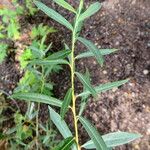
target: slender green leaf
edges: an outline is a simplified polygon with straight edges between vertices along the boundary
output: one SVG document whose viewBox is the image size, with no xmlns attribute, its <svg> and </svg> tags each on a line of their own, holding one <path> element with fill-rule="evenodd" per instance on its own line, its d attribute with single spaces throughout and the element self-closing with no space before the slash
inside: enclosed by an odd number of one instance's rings
<svg viewBox="0 0 150 150">
<path fill-rule="evenodd" d="M 95 3 L 89 6 L 89 8 L 82 14 L 81 15 L 78 20 L 79 22 L 84 20 L 89 17 L 93 15 L 100 10 L 101 6 L 102 5 L 98 2 Z"/>
<path fill-rule="evenodd" d="M 72 137 L 72 134 L 65 121 L 61 119 L 61 116 L 57 113 L 50 107 L 49 106 L 50 117 L 53 122 L 61 134 L 64 138 Z"/>
<path fill-rule="evenodd" d="M 142 135 L 133 133 L 121 132 L 112 132 L 114 133 L 110 133 L 102 136 L 103 139 L 107 146 L 107 147 L 111 148 L 125 144 L 126 144 L 135 140 L 141 137 L 141 136 Z M 91 140 L 87 142 L 80 147 L 82 147 L 86 149 L 94 149 L 96 148 L 92 140 Z"/>
<path fill-rule="evenodd" d="M 66 9 L 74 13 L 76 13 L 76 11 L 70 4 L 63 0 L 53 0 L 54 2 Z"/>
<path fill-rule="evenodd" d="M 56 65 L 69 64 L 68 61 L 62 59 L 52 60 L 48 60 L 44 59 L 46 60 L 36 60 L 30 61 L 30 64 L 33 65 Z"/>
<path fill-rule="evenodd" d="M 61 15 L 54 10 L 48 7 L 44 4 L 38 1 L 34 1 L 35 5 L 40 9 L 51 18 L 58 22 L 66 27 L 71 30 L 73 30 L 73 28 L 71 24 Z"/>
<path fill-rule="evenodd" d="M 79 119 L 82 124 L 90 137 L 95 145 L 96 149 L 99 150 L 108 150 L 108 149 L 104 141 L 101 136 L 98 132 L 88 120 L 82 117 L 79 117 Z"/>
<path fill-rule="evenodd" d="M 61 50 L 63 51 L 59 51 L 55 53 L 54 53 L 46 58 L 46 59 L 50 60 L 59 59 L 63 59 L 67 57 L 71 52 L 70 50 Z"/>
<path fill-rule="evenodd" d="M 104 59 L 101 53 L 101 51 L 99 51 L 99 49 L 90 41 L 84 38 L 80 37 L 78 37 L 78 40 L 86 46 L 91 52 L 92 54 L 93 52 L 93 54 L 97 60 L 100 65 L 102 66 L 104 62 Z"/>
<path fill-rule="evenodd" d="M 75 141 L 74 137 L 69 137 L 65 139 L 58 144 L 58 146 L 53 149 L 55 150 L 70 150 L 71 147 Z"/>
<path fill-rule="evenodd" d="M 86 86 L 86 87 L 93 96 L 95 97 L 97 94 L 95 90 L 91 85 L 92 84 L 89 84 L 83 75 L 77 72 L 75 73 L 83 85 Z"/>
<path fill-rule="evenodd" d="M 69 106 L 71 102 L 72 94 L 72 89 L 70 88 L 67 92 L 66 94 L 63 102 L 62 105 L 60 112 L 60 114 L 62 118 L 63 119 L 65 115 L 68 110 Z"/>
<path fill-rule="evenodd" d="M 90 51 L 86 51 L 88 52 L 84 52 L 76 56 L 76 59 L 87 58 L 88 57 L 92 57 L 95 55 Z M 99 50 L 102 56 L 103 55 L 107 55 L 115 52 L 119 49 L 99 49 Z"/>
<path fill-rule="evenodd" d="M 77 116 L 81 116 L 87 104 L 85 101 L 83 101 L 80 106 L 79 115 Z"/>
<path fill-rule="evenodd" d="M 43 103 L 59 107 L 63 106 L 62 105 L 62 101 L 59 100 L 55 98 L 45 95 L 37 93 L 17 93 L 15 94 L 14 94 L 10 97 L 12 98 L 22 100 L 36 102 Z"/>
<path fill-rule="evenodd" d="M 48 109 L 49 107 L 50 117 L 51 119 L 61 134 L 64 138 L 72 137 L 73 136 L 65 121 L 63 120 L 62 120 L 61 116 L 57 113 L 49 106 Z M 72 147 L 72 150 L 77 150 L 75 143 Z"/>
<path fill-rule="evenodd" d="M 128 79 L 124 80 L 108 83 L 104 84 L 103 84 L 99 86 L 94 87 L 95 91 L 98 93 L 104 92 L 113 88 L 118 87 L 128 82 L 130 80 Z M 82 92 L 82 93 L 78 95 L 78 97 L 87 96 L 85 95 L 90 95 L 90 92 L 88 91 L 84 91 L 86 92 Z"/>
</svg>

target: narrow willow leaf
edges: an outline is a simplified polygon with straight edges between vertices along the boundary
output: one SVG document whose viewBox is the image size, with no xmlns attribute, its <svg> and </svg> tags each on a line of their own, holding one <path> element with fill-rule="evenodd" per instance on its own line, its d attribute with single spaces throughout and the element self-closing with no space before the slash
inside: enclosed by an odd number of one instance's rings
<svg viewBox="0 0 150 150">
<path fill-rule="evenodd" d="M 68 61 L 62 59 L 52 60 L 48 60 L 44 59 L 46 60 L 36 60 L 30 61 L 30 64 L 33 65 L 56 65 L 69 64 Z"/>
<path fill-rule="evenodd" d="M 70 50 L 61 50 L 63 51 L 59 51 L 55 53 L 54 53 L 46 58 L 47 59 L 49 60 L 62 59 L 66 58 L 71 52 Z"/>
<path fill-rule="evenodd" d="M 93 96 L 95 97 L 97 94 L 93 87 L 92 88 L 91 84 L 88 83 L 83 75 L 77 72 L 75 72 L 75 73 L 83 85 L 86 86 L 86 87 Z"/>
<path fill-rule="evenodd" d="M 14 94 L 10 97 L 12 98 L 21 100 L 30 101 L 34 102 L 43 103 L 55 106 L 60 107 L 62 106 L 62 102 L 59 100 L 55 98 L 45 95 L 37 93 L 18 93 Z"/>
<path fill-rule="evenodd" d="M 87 103 L 86 102 L 82 102 L 80 106 L 79 115 L 78 114 L 79 118 L 82 114 L 85 108 Z"/>
<path fill-rule="evenodd" d="M 72 134 L 65 121 L 61 119 L 61 116 L 57 113 L 50 107 L 49 106 L 50 117 L 53 122 L 61 134 L 64 138 L 72 137 Z"/>
<path fill-rule="evenodd" d="M 107 147 L 111 148 L 125 144 L 126 144 L 135 140 L 141 137 L 143 137 L 139 134 L 124 132 L 112 132 L 114 133 L 110 133 L 102 136 L 103 139 L 107 146 Z M 82 147 L 86 149 L 94 149 L 96 148 L 92 140 L 91 140 L 87 142 L 80 147 Z"/>
<path fill-rule="evenodd" d="M 65 121 L 61 119 L 61 116 L 57 113 L 49 106 L 48 108 L 49 108 L 50 117 L 53 122 L 61 134 L 64 138 L 72 137 L 73 136 Z M 77 150 L 75 143 L 72 147 L 72 150 Z"/>
<path fill-rule="evenodd" d="M 76 56 L 75 58 L 78 59 L 85 58 L 92 57 L 95 55 L 90 51 L 86 51 L 88 52 L 84 52 Z M 99 50 L 102 56 L 103 55 L 107 55 L 115 52 L 119 50 L 117 49 L 99 49 Z"/>
<path fill-rule="evenodd" d="M 61 15 L 54 10 L 48 7 L 44 4 L 38 1 L 34 1 L 35 5 L 40 9 L 51 18 L 58 22 L 66 27 L 71 30 L 73 30 L 73 28 L 71 24 Z"/>
<path fill-rule="evenodd" d="M 65 139 L 58 144 L 58 146 L 53 149 L 55 150 L 70 150 L 71 147 L 75 141 L 74 137 L 69 137 Z"/>
<path fill-rule="evenodd" d="M 65 49 L 66 50 L 71 51 L 69 47 L 66 43 L 64 43 Z M 71 65 L 71 52 L 68 56 L 68 59 Z"/>
<path fill-rule="evenodd" d="M 89 8 L 82 14 L 81 15 L 78 20 L 79 22 L 84 20 L 89 17 L 93 15 L 100 10 L 101 6 L 102 5 L 98 2 L 95 3 L 89 6 Z"/>
<path fill-rule="evenodd" d="M 63 102 L 62 105 L 60 112 L 60 114 L 62 118 L 63 119 L 65 115 L 68 110 L 69 106 L 71 102 L 72 93 L 72 89 L 70 88 L 67 92 L 66 94 Z"/>
<path fill-rule="evenodd" d="M 86 67 L 86 72 L 84 76 L 84 77 L 89 85 L 90 83 L 90 74 L 88 69 Z M 86 95 L 82 97 L 82 103 L 84 101 L 85 102 L 87 100 L 88 96 Z M 85 85 L 84 87 L 83 85 L 83 92 L 88 90 Z"/>
<path fill-rule="evenodd" d="M 104 62 L 104 59 L 101 53 L 97 47 L 90 41 L 84 38 L 80 37 L 77 39 L 86 46 L 91 52 L 92 54 L 93 52 L 93 54 L 97 60 L 100 65 L 102 66 Z"/>
<path fill-rule="evenodd" d="M 94 87 L 95 91 L 98 93 L 104 92 L 113 88 L 118 87 L 128 82 L 130 80 L 128 79 L 124 80 L 108 83 L 104 84 L 103 84 L 99 86 Z M 90 92 L 88 91 L 84 91 L 86 92 L 82 92 L 82 93 L 78 95 L 78 97 L 87 96 L 85 95 L 90 95 Z"/>
<path fill-rule="evenodd" d="M 54 2 L 66 9 L 74 13 L 76 13 L 76 11 L 70 4 L 63 0 L 53 0 Z"/>
<path fill-rule="evenodd" d="M 95 145 L 96 149 L 99 150 L 108 150 L 108 149 L 104 141 L 101 136 L 98 132 L 88 120 L 82 117 L 79 117 L 79 119 L 82 124 L 90 137 Z"/>
</svg>

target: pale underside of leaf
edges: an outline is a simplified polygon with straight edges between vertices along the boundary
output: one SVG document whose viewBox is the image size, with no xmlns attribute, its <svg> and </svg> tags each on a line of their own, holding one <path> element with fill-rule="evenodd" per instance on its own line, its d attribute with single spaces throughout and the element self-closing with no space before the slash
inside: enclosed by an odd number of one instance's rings
<svg viewBox="0 0 150 150">
<path fill-rule="evenodd" d="M 12 98 L 21 100 L 30 101 L 34 102 L 43 103 L 59 107 L 63 106 L 62 105 L 62 101 L 59 100 L 55 98 L 45 95 L 37 93 L 18 93 L 14 94 L 10 97 Z"/>
<path fill-rule="evenodd" d="M 114 133 L 110 133 L 102 136 L 103 139 L 107 146 L 107 147 L 112 148 L 117 147 L 115 146 L 119 146 L 125 144 L 126 144 L 135 140 L 141 137 L 141 135 L 139 134 L 124 132 L 112 132 Z M 80 147 L 82 147 L 86 149 L 94 149 L 96 148 L 92 140 L 91 140 L 87 142 Z"/>
<path fill-rule="evenodd" d="M 73 28 L 71 24 L 61 15 L 54 10 L 48 7 L 44 4 L 38 1 L 34 1 L 35 5 L 46 14 L 51 18 L 63 25 L 69 29 L 73 31 Z"/>
<path fill-rule="evenodd" d="M 50 66 L 53 65 L 51 66 L 56 65 L 60 65 L 64 64 L 68 65 L 69 63 L 69 62 L 63 59 L 52 60 L 48 60 L 44 59 L 46 60 L 36 60 L 30 61 L 30 64 L 33 65 L 48 65 Z"/>
<path fill-rule="evenodd" d="M 90 51 L 86 51 L 88 52 L 84 52 L 76 56 L 75 58 L 78 59 L 85 58 L 92 57 L 95 55 Z M 119 49 L 99 49 L 99 50 L 101 53 L 101 55 L 107 55 L 115 52 Z"/>
<path fill-rule="evenodd" d="M 53 0 L 54 2 L 66 9 L 76 14 L 76 11 L 70 4 L 63 0 Z"/>
<path fill-rule="evenodd" d="M 128 79 L 124 80 L 108 83 L 104 84 L 103 84 L 99 86 L 94 87 L 95 91 L 98 93 L 104 92 L 108 90 L 111 90 L 113 88 L 118 87 L 128 82 L 130 80 Z M 81 93 L 76 97 L 80 97 L 90 95 L 90 92 L 89 91 L 85 91 Z"/>
<path fill-rule="evenodd" d="M 98 132 L 88 120 L 82 117 L 79 117 L 79 119 L 82 124 L 90 137 L 95 145 L 95 146 L 97 150 L 108 150 L 108 149 L 100 134 Z"/>
<path fill-rule="evenodd" d="M 89 52 L 90 50 L 92 54 L 93 52 L 93 54 L 97 60 L 100 65 L 103 66 L 104 60 L 103 56 L 102 55 L 100 50 L 90 41 L 84 38 L 80 37 L 78 37 L 78 40 L 86 46 L 89 50 Z"/>
<path fill-rule="evenodd" d="M 89 8 L 82 14 L 81 15 L 78 20 L 79 22 L 84 20 L 89 17 L 93 15 L 100 10 L 101 6 L 102 5 L 98 2 L 95 3 L 89 6 Z"/>
</svg>

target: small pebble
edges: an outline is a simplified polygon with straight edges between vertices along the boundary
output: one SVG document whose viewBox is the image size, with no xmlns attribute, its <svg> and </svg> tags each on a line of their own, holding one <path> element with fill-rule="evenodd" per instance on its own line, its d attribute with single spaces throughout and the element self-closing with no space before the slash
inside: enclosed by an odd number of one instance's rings
<svg viewBox="0 0 150 150">
<path fill-rule="evenodd" d="M 105 74 L 106 76 L 107 72 L 106 69 L 105 71 L 104 69 L 103 74 Z"/>
<path fill-rule="evenodd" d="M 116 87 L 117 88 L 113 88 L 112 91 L 115 92 L 119 89 Z"/>
<path fill-rule="evenodd" d="M 149 71 L 145 69 L 144 71 L 143 69 L 143 74 L 146 75 L 148 75 Z"/>
</svg>

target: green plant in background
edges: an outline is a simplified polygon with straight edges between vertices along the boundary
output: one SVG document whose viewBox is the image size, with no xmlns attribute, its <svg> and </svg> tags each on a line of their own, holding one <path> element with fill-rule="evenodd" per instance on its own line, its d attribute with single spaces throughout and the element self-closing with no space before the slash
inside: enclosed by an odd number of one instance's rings
<svg viewBox="0 0 150 150">
<path fill-rule="evenodd" d="M 30 15 L 34 15 L 37 11 L 37 9 L 34 5 L 32 0 L 25 0 L 24 4 L 25 3 L 26 10 L 27 8 L 27 13 Z"/>
<path fill-rule="evenodd" d="M 57 113 L 49 106 L 50 117 L 53 122 L 60 132 L 64 139 L 59 145 L 54 148 L 54 150 L 63 150 L 61 149 L 67 150 L 71 149 L 76 150 L 81 150 L 81 148 L 103 150 L 109 150 L 115 147 L 132 141 L 142 136 L 141 135 L 132 133 L 122 132 L 115 132 L 104 135 L 101 136 L 94 126 L 92 125 L 90 121 L 83 117 L 82 118 L 82 113 L 84 110 L 88 101 L 89 96 L 96 97 L 98 93 L 104 92 L 111 89 L 122 85 L 129 81 L 128 79 L 114 82 L 108 83 L 93 87 L 90 82 L 90 75 L 87 69 L 85 74 L 78 73 L 75 66 L 75 61 L 82 58 L 89 57 L 95 57 L 98 63 L 103 67 L 104 61 L 104 55 L 112 53 L 116 51 L 116 49 L 99 49 L 90 41 L 80 36 L 80 32 L 83 24 L 85 20 L 100 10 L 101 4 L 97 2 L 91 5 L 84 12 L 84 1 L 80 0 L 79 6 L 77 10 L 70 5 L 70 4 L 63 0 L 52 0 L 71 12 L 75 15 L 73 23 L 68 22 L 63 16 L 54 10 L 48 7 L 42 3 L 34 0 L 35 5 L 45 13 L 51 18 L 68 28 L 72 32 L 71 49 L 65 43 L 65 50 L 57 52 L 56 54 L 53 54 L 49 57 L 41 59 L 30 61 L 29 66 L 36 66 L 36 65 L 48 68 L 50 68 L 55 65 L 67 65 L 70 67 L 71 77 L 71 85 L 68 90 L 65 96 L 63 101 L 59 100 L 56 98 L 46 95 L 41 92 L 36 93 L 34 92 L 30 92 L 26 93 L 22 92 L 18 93 L 12 95 L 13 98 L 29 101 L 41 103 L 45 103 L 53 106 L 60 107 L 60 114 Z M 81 144 L 79 141 L 78 125 L 79 121 L 81 123 L 87 132 L 91 139 L 92 140 L 85 142 L 87 143 Z M 64 118 L 69 108 L 72 112 L 73 121 L 74 127 L 74 132 L 72 133 L 66 123 Z M 76 44 L 78 42 L 82 43 L 87 49 L 87 51 L 79 55 L 75 56 Z M 76 76 L 83 85 L 83 91 L 76 95 L 75 92 L 75 80 Z M 76 104 L 77 99 L 80 99 L 80 108 L 79 112 L 77 111 Z M 39 149 L 39 146 L 37 142 L 37 149 Z M 39 130 L 39 128 L 35 128 L 38 130 Z M 37 137 L 38 140 L 38 134 Z"/>
<path fill-rule="evenodd" d="M 2 22 L 1 22 L 3 26 L 3 31 L 0 32 L 7 34 L 6 35 L 5 37 L 9 38 L 7 39 L 15 40 L 19 39 L 20 35 L 20 27 L 19 23 L 18 18 L 19 15 L 23 14 L 23 8 L 20 6 L 18 4 L 15 11 L 5 7 L 2 9 L 0 9 L 0 15 L 2 18 Z"/>
<path fill-rule="evenodd" d="M 32 1 L 33 0 L 26 0 L 24 3 L 24 5 L 21 5 L 18 0 L 12 0 L 12 4 L 14 7 L 14 9 L 10 9 L 4 6 L 1 10 L 0 8 L 0 16 L 2 19 L 0 20 L 0 63 L 2 63 L 2 62 L 7 55 L 8 51 L 9 51 L 4 44 L 9 46 L 6 42 L 6 40 L 10 40 L 14 42 L 17 40 L 19 40 L 21 36 L 21 32 L 20 31 L 21 29 L 19 21 L 19 17 L 24 14 L 25 15 L 34 15 L 37 11 L 37 7 L 36 9 Z M 40 32 L 41 30 L 43 34 L 45 29 L 46 31 L 47 29 L 46 25 L 43 30 L 42 28 L 43 26 L 41 25 L 39 29 Z M 49 30 L 53 30 L 51 27 Z M 3 42 L 1 42 L 2 39 Z"/>
<path fill-rule="evenodd" d="M 7 51 L 8 45 L 3 43 L 1 43 L 0 46 L 0 63 L 2 63 L 7 55 Z"/>
<path fill-rule="evenodd" d="M 35 65 L 34 66 L 30 65 L 30 62 L 35 61 L 39 61 L 44 60 L 47 56 L 51 56 L 50 52 L 49 51 L 52 45 L 51 43 L 47 48 L 45 42 L 48 34 L 56 32 L 57 31 L 53 28 L 52 27 L 50 28 L 47 26 L 42 25 L 44 24 L 39 24 L 36 28 L 36 26 L 32 28 L 31 35 L 30 34 L 32 41 L 32 45 L 26 48 L 19 58 L 21 69 L 25 69 L 25 73 L 23 77 L 20 81 L 18 86 L 15 90 L 15 92 L 20 92 L 18 91 L 27 92 L 31 91 L 34 92 L 40 92 L 41 90 L 42 85 L 43 87 L 42 92 L 47 95 L 52 95 L 52 91 L 53 87 L 52 83 L 46 83 L 48 77 L 51 72 L 57 72 L 61 67 L 57 65 L 53 65 L 50 69 L 50 67 L 48 68 L 47 66 Z"/>
</svg>

